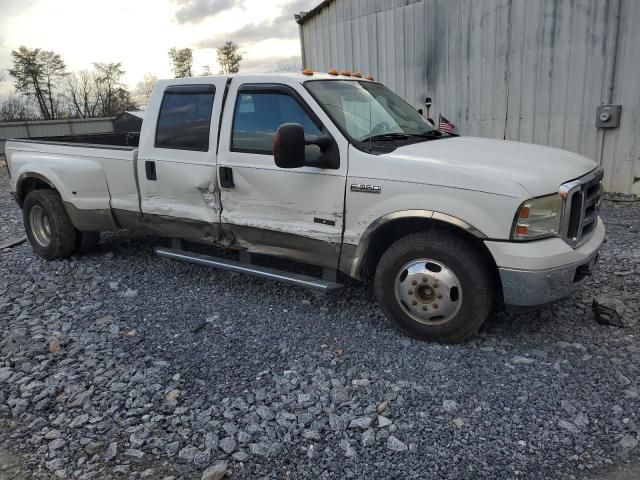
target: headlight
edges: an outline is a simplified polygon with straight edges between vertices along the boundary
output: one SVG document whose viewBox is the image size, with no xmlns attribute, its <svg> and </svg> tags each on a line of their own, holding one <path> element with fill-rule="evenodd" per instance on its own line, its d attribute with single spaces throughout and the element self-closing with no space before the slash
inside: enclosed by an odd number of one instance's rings
<svg viewBox="0 0 640 480">
<path fill-rule="evenodd" d="M 514 223 L 511 236 L 512 240 L 528 240 L 554 236 L 560 232 L 562 218 L 563 200 L 559 194 L 553 194 L 547 196 L 531 199 L 524 202 L 518 209 Z"/>
</svg>

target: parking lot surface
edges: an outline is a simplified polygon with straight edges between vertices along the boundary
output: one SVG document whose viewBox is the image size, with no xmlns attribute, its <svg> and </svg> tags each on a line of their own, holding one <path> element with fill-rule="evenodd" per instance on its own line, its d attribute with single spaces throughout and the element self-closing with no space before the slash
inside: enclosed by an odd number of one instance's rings
<svg viewBox="0 0 640 480">
<path fill-rule="evenodd" d="M 494 313 L 476 337 L 460 345 L 431 344 L 406 338 L 391 327 L 373 300 L 370 285 L 346 280 L 346 289 L 337 296 L 325 296 L 263 280 L 160 259 L 153 255 L 153 246 L 167 243 L 158 237 L 127 232 L 105 234 L 96 253 L 48 263 L 34 255 L 28 243 L 0 251 L 0 478 L 208 478 L 227 472 L 231 478 L 512 479 L 637 479 L 636 461 L 640 436 L 640 203 L 605 202 L 601 213 L 608 232 L 598 271 L 574 297 L 529 314 Z M 23 235 L 21 212 L 9 195 L 6 170 L 0 166 L 0 241 Z M 626 326 L 622 329 L 596 324 L 590 305 L 594 297 L 618 310 Z"/>
</svg>

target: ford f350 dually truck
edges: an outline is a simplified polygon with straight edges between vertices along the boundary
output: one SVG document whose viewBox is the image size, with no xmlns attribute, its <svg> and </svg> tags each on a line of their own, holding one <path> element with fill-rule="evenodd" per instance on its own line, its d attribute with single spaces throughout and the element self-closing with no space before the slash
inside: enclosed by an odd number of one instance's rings
<svg viewBox="0 0 640 480">
<path fill-rule="evenodd" d="M 172 239 L 172 248 L 156 248 L 161 256 L 238 271 L 326 291 L 338 289 L 337 271 L 359 280 L 372 279 L 377 299 L 386 316 L 405 333 L 425 339 L 447 342 L 460 341 L 477 331 L 496 303 L 523 309 L 546 304 L 571 294 L 593 270 L 606 232 L 598 214 L 602 172 L 592 160 L 566 151 L 520 143 L 442 134 L 411 106 L 380 83 L 356 75 L 307 72 L 296 74 L 240 75 L 160 80 L 150 99 L 139 134 L 105 134 L 7 141 L 6 149 L 12 192 L 23 211 L 26 233 L 35 252 L 48 260 L 90 250 L 97 243 L 99 232 L 120 229 L 148 231 Z M 251 264 L 250 253 L 278 256 L 324 268 L 321 279 Z M 239 250 L 239 261 L 209 256 L 179 248 L 184 240 Z"/>
</svg>

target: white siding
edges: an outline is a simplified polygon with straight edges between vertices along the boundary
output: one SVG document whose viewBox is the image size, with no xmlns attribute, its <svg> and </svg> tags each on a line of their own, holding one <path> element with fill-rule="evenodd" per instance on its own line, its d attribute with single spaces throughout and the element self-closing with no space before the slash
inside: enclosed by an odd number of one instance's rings
<svg viewBox="0 0 640 480">
<path fill-rule="evenodd" d="M 605 168 L 605 187 L 610 191 L 640 193 L 640 30 L 640 0 L 334 0 L 303 23 L 306 66 L 324 72 L 331 68 L 361 70 L 364 75 L 371 74 L 397 92 L 418 109 L 427 95 L 433 98 L 432 118 L 441 113 L 458 125 L 461 134 L 518 140 L 566 148 L 596 159 Z M 621 127 L 610 130 L 595 129 L 596 107 L 604 103 L 621 104 L 623 109 Z"/>
</svg>

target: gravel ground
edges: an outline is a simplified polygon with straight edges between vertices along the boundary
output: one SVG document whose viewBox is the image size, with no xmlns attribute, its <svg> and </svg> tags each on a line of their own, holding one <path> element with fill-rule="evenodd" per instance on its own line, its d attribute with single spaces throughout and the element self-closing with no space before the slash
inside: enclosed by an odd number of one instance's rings
<svg viewBox="0 0 640 480">
<path fill-rule="evenodd" d="M 370 286 L 348 281 L 341 295 L 324 297 L 280 284 L 155 258 L 151 247 L 165 242 L 157 237 L 124 232 L 104 235 L 97 253 L 49 263 L 35 256 L 27 243 L 0 253 L 0 478 L 219 478 L 224 472 L 236 479 L 274 478 L 595 479 L 638 479 L 637 457 L 640 434 L 640 251 L 638 247 L 640 203 L 606 203 L 603 209 L 609 240 L 603 249 L 599 271 L 579 294 L 541 311 L 524 315 L 494 314 L 477 337 L 462 345 L 448 346 L 418 342 L 402 336 L 389 325 L 373 301 Z M 6 171 L 0 175 L 0 240 L 22 235 L 21 214 L 8 193 Z M 618 308 L 627 326 L 623 329 L 597 325 L 589 306 L 594 295 Z"/>
</svg>

